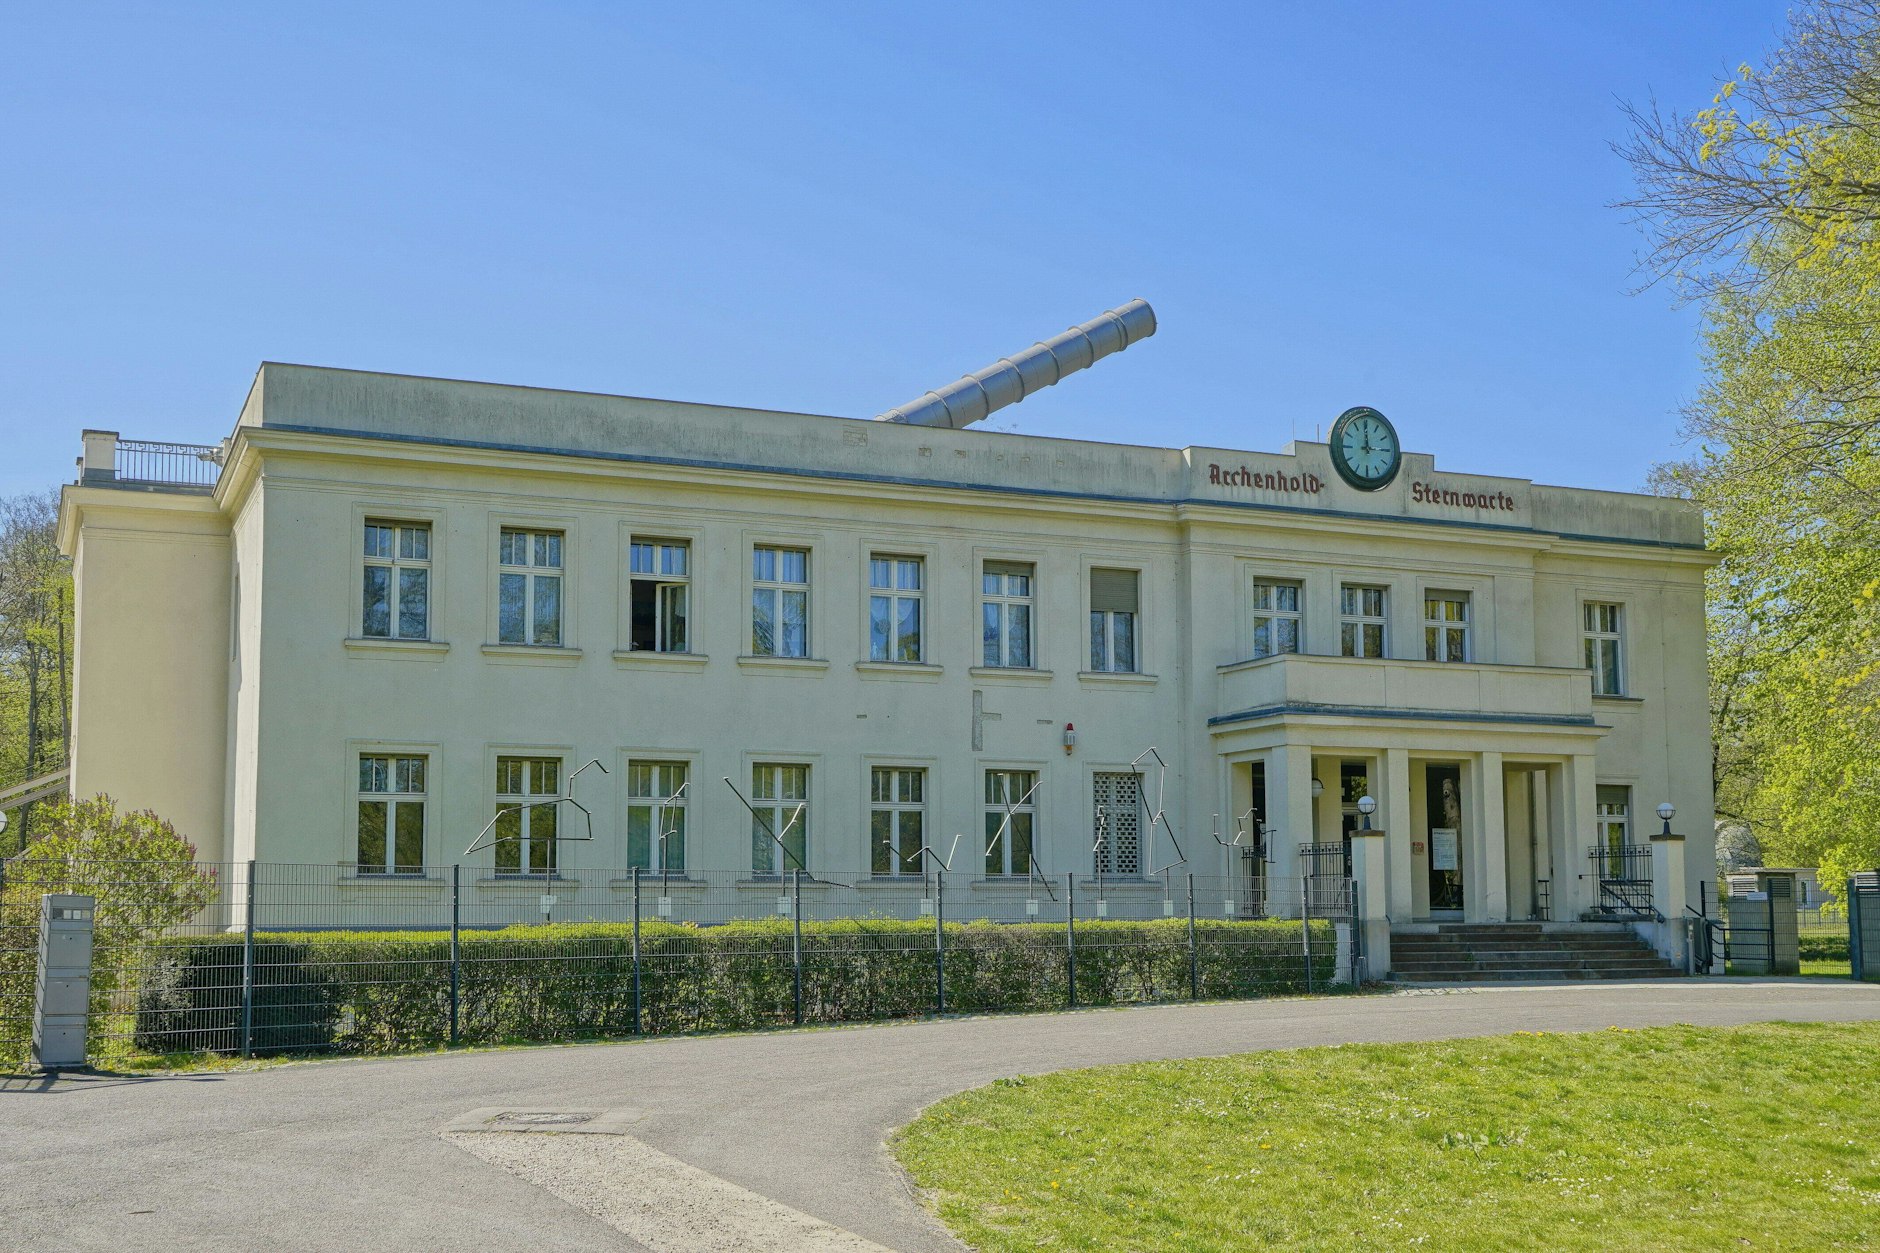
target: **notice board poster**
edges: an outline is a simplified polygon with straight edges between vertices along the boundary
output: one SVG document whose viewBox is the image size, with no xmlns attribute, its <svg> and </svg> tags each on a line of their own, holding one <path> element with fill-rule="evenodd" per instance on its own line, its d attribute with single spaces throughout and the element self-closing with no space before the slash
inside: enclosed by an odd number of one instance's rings
<svg viewBox="0 0 1880 1253">
<path fill-rule="evenodd" d="M 1432 828 L 1431 835 L 1430 868 L 1435 871 L 1454 871 L 1459 869 L 1459 856 L 1458 831 L 1454 828 Z"/>
</svg>

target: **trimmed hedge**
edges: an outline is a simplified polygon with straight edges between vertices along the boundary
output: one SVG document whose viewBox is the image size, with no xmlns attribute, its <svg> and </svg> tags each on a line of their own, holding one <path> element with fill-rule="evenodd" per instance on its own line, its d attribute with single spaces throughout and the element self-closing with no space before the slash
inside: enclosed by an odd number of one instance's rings
<svg viewBox="0 0 1880 1253">
<path fill-rule="evenodd" d="M 1836 934 L 1812 934 L 1804 932 L 1798 936 L 1799 956 L 1802 960 L 1850 961 L 1850 937 L 1846 931 Z"/>
<path fill-rule="evenodd" d="M 257 1051 L 326 1050 L 371 1053 L 442 1045 L 449 1040 L 450 972 L 448 932 L 313 932 L 268 934 L 256 940 L 254 1046 Z M 557 923 L 460 934 L 459 1039 L 466 1043 L 583 1038 L 631 1033 L 634 1004 L 631 926 Z M 699 927 L 650 921 L 642 925 L 641 1028 L 647 1034 L 749 1029 L 794 1021 L 792 924 L 778 919 Z M 915 1017 L 935 1012 L 934 926 L 921 921 L 845 920 L 802 924 L 804 1022 L 827 1023 Z M 151 1052 L 239 1049 L 242 936 L 169 937 L 152 943 L 138 1001 L 136 1043 Z M 945 926 L 946 1009 L 961 1012 L 1062 1008 L 1069 1003 L 1070 971 L 1063 925 L 972 922 Z M 1187 919 L 1142 922 L 1092 921 L 1076 925 L 1076 1003 L 1087 1006 L 1188 998 L 1191 989 Z M 1201 997 L 1219 999 L 1305 991 L 1309 985 L 1300 923 L 1197 921 L 1195 967 Z M 1334 974 L 1335 936 L 1329 922 L 1311 923 L 1312 986 L 1325 986 Z"/>
</svg>

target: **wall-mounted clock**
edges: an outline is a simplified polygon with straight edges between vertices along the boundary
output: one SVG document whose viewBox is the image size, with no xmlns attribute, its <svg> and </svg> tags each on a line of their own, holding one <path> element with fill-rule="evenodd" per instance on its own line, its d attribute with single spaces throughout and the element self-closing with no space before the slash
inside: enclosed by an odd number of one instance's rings
<svg viewBox="0 0 1880 1253">
<path fill-rule="evenodd" d="M 1347 409 L 1332 425 L 1329 438 L 1331 458 L 1336 471 L 1348 484 L 1360 490 L 1373 491 L 1387 486 L 1397 475 L 1401 464 L 1401 449 L 1395 429 L 1380 412 L 1366 405 Z"/>
</svg>

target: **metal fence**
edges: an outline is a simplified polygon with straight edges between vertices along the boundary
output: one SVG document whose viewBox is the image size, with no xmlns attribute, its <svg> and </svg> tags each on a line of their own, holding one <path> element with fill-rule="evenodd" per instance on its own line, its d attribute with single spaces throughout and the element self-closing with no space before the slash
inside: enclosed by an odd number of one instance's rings
<svg viewBox="0 0 1880 1253">
<path fill-rule="evenodd" d="M 142 440 L 120 439 L 115 444 L 115 477 L 118 482 L 189 487 L 214 487 L 220 473 L 220 448 L 213 446 Z"/>
<path fill-rule="evenodd" d="M 157 867 L 146 863 L 48 863 L 19 858 L 0 868 L 0 1060 L 18 1061 L 30 1036 L 39 895 L 51 891 L 88 893 L 98 899 L 89 1047 L 95 1061 L 165 1053 L 379 1052 L 462 1043 L 567 1039 L 909 1017 L 935 1013 L 1057 1008 L 1316 991 L 1350 970 L 1350 881 L 1265 882 L 1252 894 L 1244 880 L 1168 874 L 1152 880 L 1070 876 L 994 879 L 963 872 L 899 877 L 799 872 L 780 877 L 585 868 L 522 878 L 459 866 L 413 875 L 357 875 L 349 867 L 244 863 Z"/>
<path fill-rule="evenodd" d="M 1589 850 L 1590 870 L 1596 884 L 1596 895 L 1592 913 L 1601 919 L 1639 921 L 1663 919 L 1654 902 L 1652 852 L 1650 845 L 1618 844 L 1597 844 Z"/>
</svg>

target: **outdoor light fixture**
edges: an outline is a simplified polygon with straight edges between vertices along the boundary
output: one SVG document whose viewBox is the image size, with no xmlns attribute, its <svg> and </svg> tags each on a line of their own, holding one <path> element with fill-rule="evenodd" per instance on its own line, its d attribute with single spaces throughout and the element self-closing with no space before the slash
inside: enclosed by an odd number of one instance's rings
<svg viewBox="0 0 1880 1253">
<path fill-rule="evenodd" d="M 1369 795 L 1364 795 L 1356 802 L 1356 806 L 1363 819 L 1363 829 L 1370 830 L 1370 818 L 1377 808 L 1377 801 Z"/>
<path fill-rule="evenodd" d="M 1314 777 L 1311 782 L 1311 794 L 1314 799 L 1318 798 L 1323 794 L 1324 786 L 1320 779 Z"/>
<path fill-rule="evenodd" d="M 1062 739 L 1063 748 L 1068 756 L 1072 753 L 1077 741 L 1077 735 L 1074 724 L 1066 722 Z"/>
<path fill-rule="evenodd" d="M 1668 836 L 1672 834 L 1670 823 L 1676 812 L 1675 808 L 1670 802 L 1663 802 L 1657 806 L 1656 813 L 1663 822 L 1663 834 Z"/>
</svg>

